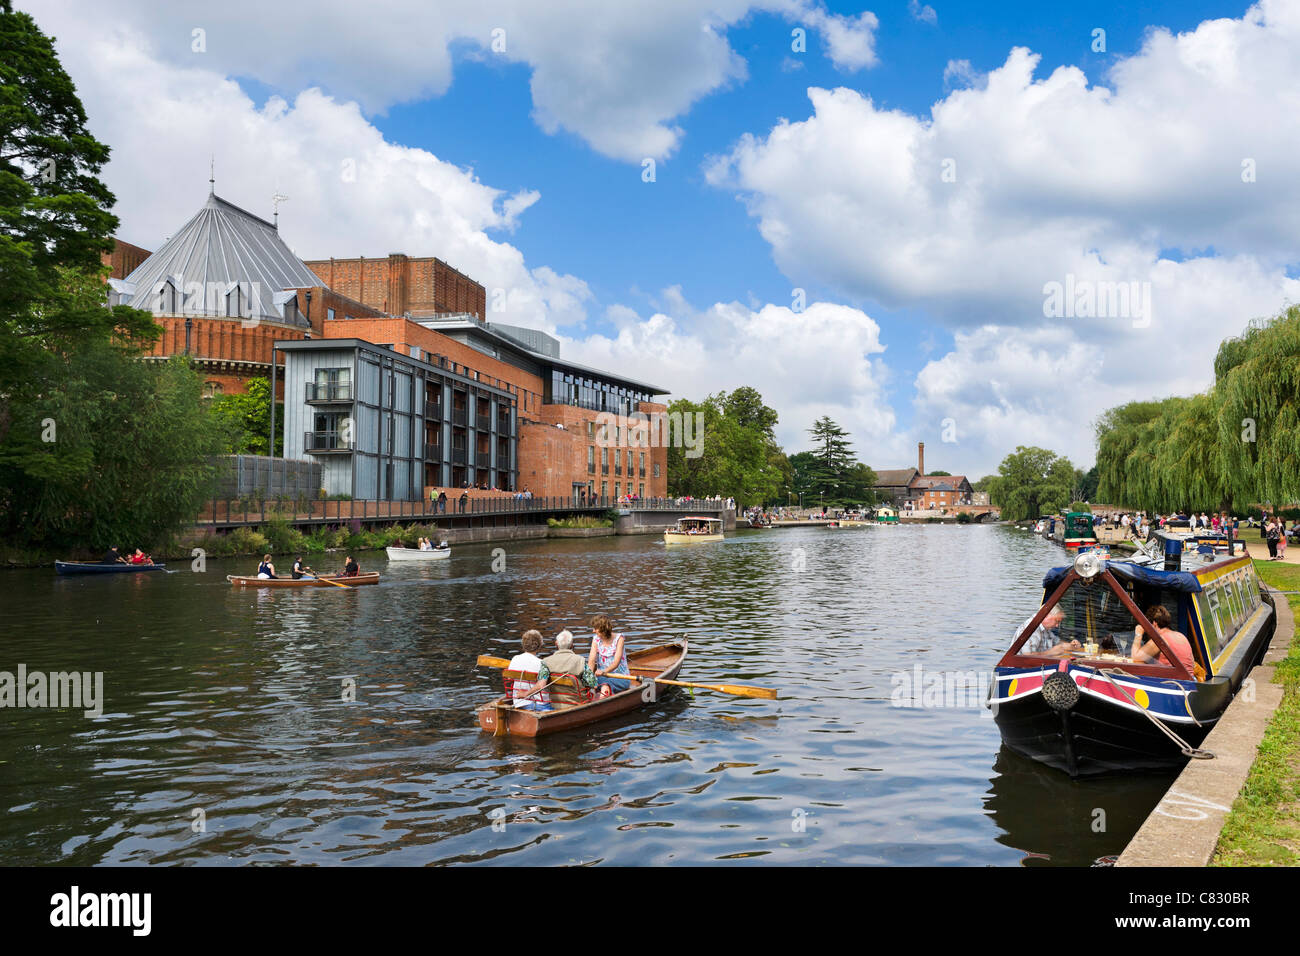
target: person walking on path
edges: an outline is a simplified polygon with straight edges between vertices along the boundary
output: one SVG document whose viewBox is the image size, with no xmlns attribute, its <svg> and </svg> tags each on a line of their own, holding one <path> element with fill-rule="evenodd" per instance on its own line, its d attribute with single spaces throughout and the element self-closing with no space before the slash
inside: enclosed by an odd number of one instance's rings
<svg viewBox="0 0 1300 956">
<path fill-rule="evenodd" d="M 1276 521 L 1270 517 L 1265 524 L 1264 532 L 1270 557 L 1270 560 L 1276 560 L 1278 556 L 1279 531 Z"/>
</svg>

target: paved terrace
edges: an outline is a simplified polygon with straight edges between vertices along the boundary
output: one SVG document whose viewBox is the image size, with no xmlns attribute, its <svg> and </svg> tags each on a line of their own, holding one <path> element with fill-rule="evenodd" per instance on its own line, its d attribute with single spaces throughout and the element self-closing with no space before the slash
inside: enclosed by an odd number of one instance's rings
<svg viewBox="0 0 1300 956">
<path fill-rule="evenodd" d="M 436 523 L 441 527 L 488 527 L 545 522 L 547 518 L 585 515 L 599 518 L 612 509 L 635 516 L 663 513 L 666 525 L 680 515 L 699 514 L 724 517 L 725 502 L 708 500 L 642 499 L 633 503 L 605 497 L 578 503 L 571 497 L 535 497 L 523 500 L 509 495 L 471 490 L 467 501 L 449 497 L 442 511 L 431 501 L 313 499 L 307 500 L 246 498 L 213 499 L 197 518 L 196 525 L 200 530 L 222 530 L 263 525 L 269 520 L 283 519 L 296 526 L 313 526 L 359 522 L 365 525 L 398 522 Z"/>
</svg>

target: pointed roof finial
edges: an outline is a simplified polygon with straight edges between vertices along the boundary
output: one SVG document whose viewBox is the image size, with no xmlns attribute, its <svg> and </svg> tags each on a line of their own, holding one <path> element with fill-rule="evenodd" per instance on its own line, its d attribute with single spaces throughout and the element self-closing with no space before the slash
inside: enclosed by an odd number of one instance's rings
<svg viewBox="0 0 1300 956">
<path fill-rule="evenodd" d="M 215 158 L 214 154 L 210 158 L 210 177 L 209 181 L 210 185 L 210 195 L 215 195 Z"/>
</svg>

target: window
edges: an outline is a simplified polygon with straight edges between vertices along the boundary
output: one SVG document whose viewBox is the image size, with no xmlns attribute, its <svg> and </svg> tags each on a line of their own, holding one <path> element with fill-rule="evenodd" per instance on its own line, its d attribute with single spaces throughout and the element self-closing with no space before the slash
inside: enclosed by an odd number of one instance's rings
<svg viewBox="0 0 1300 956">
<path fill-rule="evenodd" d="M 653 464 L 653 478 L 660 478 L 660 464 L 657 462 Z"/>
<path fill-rule="evenodd" d="M 595 474 L 595 445 L 588 447 L 587 468 L 589 474 Z"/>
<path fill-rule="evenodd" d="M 601 490 L 600 494 L 602 498 L 603 498 L 608 496 L 608 483 L 602 480 L 601 485 Z"/>
<path fill-rule="evenodd" d="M 588 438 L 594 441 L 595 437 L 595 421 L 587 421 L 587 432 Z"/>
<path fill-rule="evenodd" d="M 327 316 L 329 320 L 333 320 L 335 317 L 335 311 L 332 307 L 327 310 Z"/>
<path fill-rule="evenodd" d="M 639 456 L 639 477 L 645 477 L 646 473 L 645 462 L 646 455 L 643 451 Z"/>
<path fill-rule="evenodd" d="M 601 464 L 602 474 L 609 474 L 609 465 L 608 461 L 609 449 L 603 447 L 601 450 Z"/>
<path fill-rule="evenodd" d="M 620 496 L 620 483 L 615 481 L 614 486 L 614 497 L 617 498 Z"/>
<path fill-rule="evenodd" d="M 638 498 L 644 498 L 645 493 L 644 490 L 644 484 L 639 482 L 638 486 L 638 490 L 637 494 Z"/>
<path fill-rule="evenodd" d="M 213 398 L 221 395 L 223 391 L 222 385 L 216 381 L 209 381 L 204 384 L 203 398 Z"/>
</svg>

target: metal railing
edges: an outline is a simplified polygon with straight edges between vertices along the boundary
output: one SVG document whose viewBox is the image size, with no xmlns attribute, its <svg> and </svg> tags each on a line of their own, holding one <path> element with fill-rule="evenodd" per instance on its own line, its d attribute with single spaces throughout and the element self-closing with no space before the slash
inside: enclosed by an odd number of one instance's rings
<svg viewBox="0 0 1300 956">
<path fill-rule="evenodd" d="M 295 524 L 340 524 L 354 521 L 423 520 L 435 521 L 442 516 L 460 517 L 562 514 L 578 511 L 601 512 L 611 510 L 670 512 L 681 514 L 723 514 L 723 503 L 663 498 L 624 501 L 608 497 L 555 496 L 551 497 L 469 497 L 462 499 L 450 493 L 443 507 L 434 500 L 388 500 L 333 498 L 327 499 L 285 496 L 279 499 L 255 497 L 233 498 L 214 498 L 195 523 L 222 527 L 264 524 L 268 518 L 286 519 Z"/>
<path fill-rule="evenodd" d="M 306 431 L 304 435 L 304 449 L 308 452 L 349 452 L 353 450 L 354 442 L 350 439 L 344 440 L 338 431 Z"/>
<path fill-rule="evenodd" d="M 467 409 L 463 408 L 453 408 L 451 412 L 451 420 L 453 425 L 463 426 L 467 425 L 468 416 Z"/>
<path fill-rule="evenodd" d="M 429 443 L 427 441 L 424 445 L 424 460 L 428 461 L 437 462 L 441 462 L 441 445 L 437 443 Z"/>
<path fill-rule="evenodd" d="M 466 465 L 468 457 L 467 449 L 461 448 L 453 448 L 451 454 L 451 463 L 457 465 Z"/>
<path fill-rule="evenodd" d="M 426 400 L 424 404 L 424 418 L 431 420 L 441 420 L 442 416 L 442 402 L 434 402 Z"/>
<path fill-rule="evenodd" d="M 330 384 L 306 383 L 305 387 L 306 393 L 305 402 L 351 402 L 353 398 L 352 384 Z"/>
</svg>

